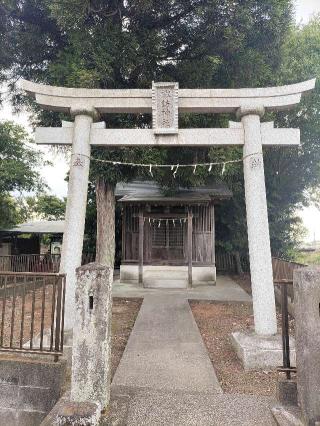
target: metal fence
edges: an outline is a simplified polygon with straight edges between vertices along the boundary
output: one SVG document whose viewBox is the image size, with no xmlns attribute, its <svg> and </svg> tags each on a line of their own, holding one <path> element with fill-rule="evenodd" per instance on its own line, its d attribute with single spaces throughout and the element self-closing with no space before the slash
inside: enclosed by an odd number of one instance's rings
<svg viewBox="0 0 320 426">
<path fill-rule="evenodd" d="M 59 255 L 43 254 L 23 254 L 19 255 L 14 255 L 0 256 L 0 271 L 21 272 L 32 272 L 36 273 L 40 272 L 45 273 L 57 273 L 59 272 L 61 256 Z M 95 253 L 84 253 L 82 257 L 82 264 L 86 264 L 95 261 Z"/>
<path fill-rule="evenodd" d="M 25 353 L 43 355 L 53 355 L 55 360 L 62 355 L 63 349 L 64 317 L 65 291 L 65 275 L 52 273 L 4 272 L 0 272 L 0 351 L 4 352 L 19 353 Z"/>
<path fill-rule="evenodd" d="M 287 379 L 290 379 L 292 373 L 296 373 L 296 368 L 292 367 L 291 368 L 290 350 L 290 339 L 289 322 L 288 299 L 288 289 L 293 292 L 293 282 L 283 280 L 274 284 L 280 285 L 280 290 L 281 294 L 280 298 L 281 314 L 281 325 L 282 343 L 283 361 L 283 366 L 278 368 L 278 371 L 286 374 Z"/>
<path fill-rule="evenodd" d="M 281 327 L 282 341 L 283 361 L 283 365 L 277 369 L 278 371 L 286 374 L 287 379 L 291 378 L 292 373 L 296 373 L 296 368 L 291 366 L 290 351 L 290 341 L 289 318 L 289 314 L 294 318 L 294 311 L 293 304 L 294 300 L 293 283 L 293 274 L 295 269 L 298 269 L 306 266 L 306 265 L 277 258 L 272 258 L 273 274 L 275 289 L 275 297 L 281 308 Z"/>
</svg>

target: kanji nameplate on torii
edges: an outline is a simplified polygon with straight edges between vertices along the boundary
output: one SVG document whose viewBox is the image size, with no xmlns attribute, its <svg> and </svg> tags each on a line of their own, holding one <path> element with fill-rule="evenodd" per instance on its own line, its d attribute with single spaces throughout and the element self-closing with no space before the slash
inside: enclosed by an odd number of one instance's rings
<svg viewBox="0 0 320 426">
<path fill-rule="evenodd" d="M 178 133 L 178 83 L 165 82 L 155 83 L 153 81 L 152 88 L 152 112 L 153 132 L 156 134 L 174 134 Z"/>
</svg>

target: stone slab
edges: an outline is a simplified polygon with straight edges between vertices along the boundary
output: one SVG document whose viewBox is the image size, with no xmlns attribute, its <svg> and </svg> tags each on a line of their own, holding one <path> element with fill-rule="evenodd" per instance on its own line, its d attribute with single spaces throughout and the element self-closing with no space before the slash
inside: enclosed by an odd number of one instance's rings
<svg viewBox="0 0 320 426">
<path fill-rule="evenodd" d="M 89 401 L 78 402 L 70 401 L 69 397 L 61 398 L 55 406 L 43 421 L 40 426 L 57 426 L 55 425 L 64 426 L 98 426 L 100 421 L 101 413 L 101 405 L 97 402 L 92 401 L 88 402 Z"/>
<path fill-rule="evenodd" d="M 252 332 L 251 333 L 235 332 L 231 334 L 231 341 L 239 359 L 242 363 L 245 370 L 269 368 L 275 368 L 281 366 L 283 362 L 282 353 L 282 341 L 280 335 L 268 336 L 260 336 Z M 291 359 L 291 365 L 295 367 L 295 346 L 294 339 L 290 339 Z"/>
<path fill-rule="evenodd" d="M 184 391 L 196 391 L 206 393 L 218 393 L 222 392 L 206 349 L 192 314 L 188 301 L 179 295 L 169 294 L 165 295 L 147 295 L 144 300 L 120 363 L 111 385 L 135 388 L 149 388 L 155 390 L 159 389 L 171 391 L 177 390 Z"/>
<path fill-rule="evenodd" d="M 215 286 L 204 283 L 195 283 L 191 289 L 165 289 L 161 288 L 157 289 L 153 289 L 143 288 L 136 283 L 123 283 L 116 279 L 113 284 L 113 297 L 139 297 L 143 298 L 148 295 L 178 295 L 182 296 L 186 299 L 203 300 L 211 300 L 231 302 L 251 302 L 251 297 L 230 277 L 226 275 L 218 275 Z"/>
<path fill-rule="evenodd" d="M 276 406 L 271 409 L 271 411 L 273 416 L 278 426 L 304 426 L 304 423 L 302 421 L 301 412 L 299 408 L 294 406 Z"/>
<path fill-rule="evenodd" d="M 125 425 L 130 426 L 166 426 L 170 425 L 197 426 L 274 426 L 275 424 L 271 412 L 271 408 L 275 403 L 274 399 L 267 397 L 260 397 L 248 395 L 214 394 L 206 394 L 194 392 L 170 391 L 153 391 L 145 389 L 140 389 L 131 396 Z M 110 425 L 106 421 L 103 426 Z"/>
</svg>

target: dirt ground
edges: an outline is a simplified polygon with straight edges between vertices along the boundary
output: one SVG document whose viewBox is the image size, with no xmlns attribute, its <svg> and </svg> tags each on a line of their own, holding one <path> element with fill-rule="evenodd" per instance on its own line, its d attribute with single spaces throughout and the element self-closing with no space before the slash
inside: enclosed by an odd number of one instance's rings
<svg viewBox="0 0 320 426">
<path fill-rule="evenodd" d="M 36 288 L 34 294 L 34 300 L 32 292 L 27 291 L 25 296 L 24 305 L 22 309 L 23 299 L 20 288 L 17 292 L 15 300 L 10 292 L 5 300 L 5 305 L 0 297 L 0 336 L 2 331 L 3 346 L 9 347 L 12 339 L 12 346 L 16 348 L 20 346 L 20 340 L 24 344 L 30 340 L 32 328 L 34 339 L 38 336 L 40 332 L 42 324 L 44 330 L 49 330 L 51 325 L 52 307 L 52 285 L 47 285 L 43 288 Z M 130 299 L 118 298 L 113 298 L 112 321 L 112 340 L 111 371 L 113 376 L 121 358 L 141 305 L 143 299 L 128 298 Z M 34 319 L 32 322 L 32 306 L 34 302 Z M 34 349 L 38 349 L 37 338 L 34 342 Z M 23 318 L 23 327 L 20 326 Z M 45 307 L 42 313 L 42 306 Z M 14 316 L 11 315 L 14 309 Z M 41 303 L 44 299 L 44 305 Z M 4 315 L 2 316 L 4 306 Z"/>
<path fill-rule="evenodd" d="M 201 302 L 193 301 L 190 303 L 192 311 L 207 349 L 222 388 L 226 393 L 240 393 L 258 395 L 272 396 L 276 394 L 277 372 L 268 370 L 248 372 L 245 372 L 232 347 L 230 337 L 231 332 L 250 329 L 253 325 L 253 319 L 252 308 L 249 304 L 237 303 Z"/>
<path fill-rule="evenodd" d="M 35 338 L 40 334 L 42 320 L 44 330 L 48 330 L 51 326 L 52 308 L 52 285 L 47 284 L 44 288 L 39 287 L 34 289 L 34 299 L 33 292 L 26 291 L 25 297 L 23 302 L 22 291 L 21 286 L 17 288 L 15 299 L 10 290 L 4 304 L 3 295 L 1 291 L 0 316 L 0 327 L 3 332 L 2 339 L 3 346 L 10 347 L 10 341 L 12 338 L 12 346 L 18 348 L 21 341 L 23 345 L 31 340 L 31 337 Z M 34 309 L 34 317 L 31 315 Z M 45 307 L 42 313 L 42 306 Z M 23 319 L 23 328 L 22 326 Z"/>
<path fill-rule="evenodd" d="M 112 379 L 120 361 L 139 311 L 142 303 L 142 299 L 134 298 L 127 299 L 121 298 L 113 298 L 112 321 L 112 344 L 111 365 Z"/>
<path fill-rule="evenodd" d="M 231 344 L 230 335 L 232 331 L 243 331 L 253 329 L 254 323 L 252 305 L 248 303 L 229 303 L 209 301 L 190 301 L 191 308 L 196 321 L 223 390 L 228 393 L 238 393 L 268 396 L 275 396 L 278 377 L 278 373 L 274 370 L 263 370 L 246 372 L 239 361 Z M 239 277 L 232 277 L 246 291 L 251 294 L 250 276 L 247 275 Z M 280 325 L 281 317 L 278 307 L 277 309 L 278 330 L 281 330 Z M 291 331 L 293 331 L 294 325 L 294 320 L 290 320 Z"/>
</svg>

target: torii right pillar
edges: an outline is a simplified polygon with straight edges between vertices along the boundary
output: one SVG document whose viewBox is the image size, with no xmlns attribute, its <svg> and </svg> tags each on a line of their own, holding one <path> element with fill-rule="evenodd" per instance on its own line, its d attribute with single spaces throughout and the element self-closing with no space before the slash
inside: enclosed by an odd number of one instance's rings
<svg viewBox="0 0 320 426">
<path fill-rule="evenodd" d="M 238 110 L 238 116 L 242 121 L 244 132 L 244 158 L 243 162 L 244 168 L 245 197 L 246 203 L 247 224 L 252 290 L 255 330 L 258 335 L 272 335 L 277 333 L 277 326 L 275 302 L 270 242 L 268 218 L 262 145 L 261 126 L 260 119 L 264 114 L 264 107 L 243 107 Z"/>
</svg>

